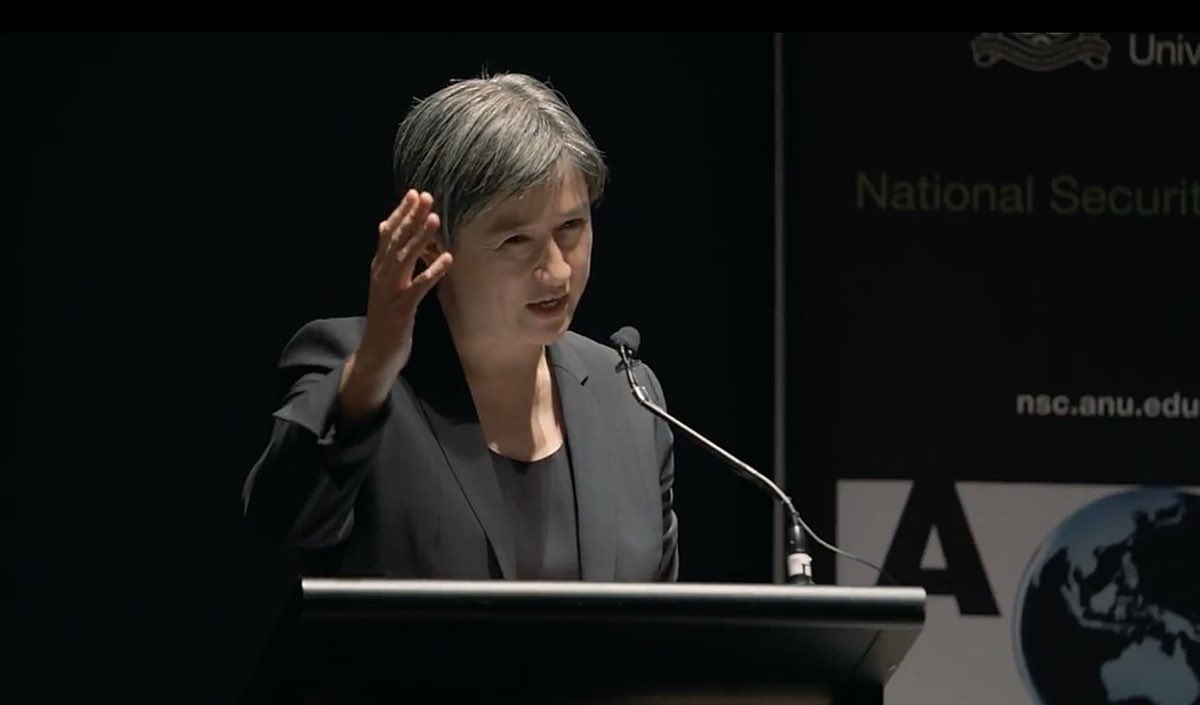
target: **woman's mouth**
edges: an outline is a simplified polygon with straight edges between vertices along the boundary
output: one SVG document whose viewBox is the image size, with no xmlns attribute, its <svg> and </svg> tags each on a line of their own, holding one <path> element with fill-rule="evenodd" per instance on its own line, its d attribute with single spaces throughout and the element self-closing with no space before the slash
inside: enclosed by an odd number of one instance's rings
<svg viewBox="0 0 1200 705">
<path fill-rule="evenodd" d="M 527 305 L 527 309 L 539 315 L 554 315 L 559 313 L 565 308 L 568 297 L 564 294 L 563 296 L 541 300 Z"/>
</svg>

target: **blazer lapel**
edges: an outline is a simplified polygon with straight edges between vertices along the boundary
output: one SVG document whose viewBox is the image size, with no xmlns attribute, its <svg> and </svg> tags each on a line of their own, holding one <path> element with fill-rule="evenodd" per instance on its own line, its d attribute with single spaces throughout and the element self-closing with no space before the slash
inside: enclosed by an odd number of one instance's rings
<svg viewBox="0 0 1200 705">
<path fill-rule="evenodd" d="M 588 374 L 582 362 L 564 339 L 549 347 L 548 353 L 561 403 L 566 427 L 566 437 L 575 485 L 581 571 L 584 581 L 611 581 L 615 579 L 617 512 L 611 484 L 615 476 L 607 443 L 613 438 L 605 430 L 608 424 L 587 384 Z"/>
<path fill-rule="evenodd" d="M 420 309 L 414 334 L 412 355 L 403 375 L 413 388 L 449 467 L 481 526 L 495 554 L 503 577 L 507 579 L 516 579 L 515 539 L 492 460 L 486 445 L 462 367 L 436 296 L 429 296 Z"/>
<path fill-rule="evenodd" d="M 513 580 L 516 576 L 515 539 L 496 475 L 492 459 L 488 451 L 478 422 L 464 419 L 448 419 L 433 409 L 427 409 L 427 417 L 449 466 L 491 545 L 504 578 Z"/>
</svg>

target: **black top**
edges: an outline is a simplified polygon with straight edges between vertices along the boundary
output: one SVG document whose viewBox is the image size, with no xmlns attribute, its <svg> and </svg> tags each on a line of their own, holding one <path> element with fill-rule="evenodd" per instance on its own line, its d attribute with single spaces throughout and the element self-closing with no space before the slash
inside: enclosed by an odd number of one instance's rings
<svg viewBox="0 0 1200 705">
<path fill-rule="evenodd" d="M 341 423 L 337 398 L 346 359 L 359 347 L 366 327 L 365 316 L 318 319 L 302 326 L 281 353 L 276 384 L 281 393 L 269 441 L 246 480 L 243 497 L 246 519 L 258 534 L 296 549 L 304 576 L 383 577 L 398 579 L 513 579 L 517 577 L 516 532 L 456 349 L 437 297 L 427 297 L 417 318 L 411 357 L 376 415 L 350 429 Z M 673 581 L 679 576 L 678 521 L 673 507 L 674 437 L 667 424 L 645 410 L 631 392 L 626 371 L 614 349 L 569 330 L 545 349 L 559 401 L 574 493 L 578 561 L 583 582 Z M 666 405 L 660 383 L 650 367 L 637 361 L 630 371 L 656 402 Z"/>
<path fill-rule="evenodd" d="M 516 544 L 516 578 L 520 580 L 581 580 L 578 548 L 574 485 L 567 447 L 565 443 L 556 452 L 538 461 L 521 461 L 491 452 L 500 487 L 510 519 Z"/>
</svg>

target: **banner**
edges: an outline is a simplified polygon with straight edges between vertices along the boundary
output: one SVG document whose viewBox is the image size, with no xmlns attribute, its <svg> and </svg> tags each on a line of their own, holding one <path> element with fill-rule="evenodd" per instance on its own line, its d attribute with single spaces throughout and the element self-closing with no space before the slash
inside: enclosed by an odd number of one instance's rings
<svg viewBox="0 0 1200 705">
<path fill-rule="evenodd" d="M 1192 704 L 1200 695 L 1200 573 L 1194 560 L 1200 527 L 1200 486 L 1177 490 L 1171 488 L 1074 484 L 988 483 L 915 483 L 908 481 L 843 480 L 838 483 L 838 541 L 843 549 L 880 566 L 902 582 L 942 586 L 928 601 L 926 627 L 884 694 L 887 703 L 976 703 L 981 705 L 1142 702 Z M 879 573 L 850 559 L 838 557 L 839 584 L 875 585 Z"/>
<path fill-rule="evenodd" d="M 788 487 L 803 511 L 840 546 L 886 566 L 902 583 L 924 586 L 930 594 L 929 625 L 888 689 L 888 703 L 1200 703 L 1200 592 L 1191 558 L 1200 542 L 1196 496 L 1175 488 L 1194 485 L 1200 464 L 1200 147 L 1195 125 L 1200 101 L 1200 34 L 979 33 L 966 35 L 790 35 L 784 45 Z M 876 582 L 873 572 L 840 559 L 822 582 Z"/>
</svg>

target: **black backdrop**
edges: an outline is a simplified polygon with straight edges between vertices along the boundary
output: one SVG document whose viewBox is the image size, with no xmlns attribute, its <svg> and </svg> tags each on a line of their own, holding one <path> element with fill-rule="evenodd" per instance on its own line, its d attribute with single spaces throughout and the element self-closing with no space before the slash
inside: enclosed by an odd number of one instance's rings
<svg viewBox="0 0 1200 705">
<path fill-rule="evenodd" d="M 977 34 L 788 35 L 784 46 L 787 224 L 789 490 L 802 496 L 815 527 L 836 526 L 839 545 L 879 562 L 904 583 L 924 586 L 930 594 L 925 630 L 888 688 L 891 703 L 966 702 L 981 703 L 1136 701 L 1166 673 L 1148 658 L 1103 695 L 1100 660 L 1106 632 L 1037 617 L 1027 627 L 1014 617 L 1037 546 L 1080 507 L 1081 498 L 1123 487 L 1196 484 L 1200 447 L 1200 152 L 1195 119 L 1200 103 L 1200 35 L 1126 32 L 1087 36 L 999 37 Z M 1127 572 L 1087 575 L 1097 585 L 1127 579 L 1145 604 L 1165 604 L 1192 627 L 1179 683 L 1194 683 L 1200 672 L 1194 629 L 1200 622 L 1195 563 L 1177 560 L 1200 541 L 1193 513 L 1161 553 L 1138 549 Z M 1123 535 L 1119 519 L 1079 529 L 1083 541 Z M 839 560 L 838 583 L 854 585 L 857 566 Z M 1025 686 L 1022 662 L 1042 676 L 1037 695 Z M 1172 650 L 1138 641 L 1166 662 Z M 1179 690 L 1181 702 L 1196 697 L 1189 685 Z M 1054 55 L 1082 59 L 1048 66 Z M 1005 45 L 1019 50 L 990 62 Z M 859 571 L 857 580 L 874 581 L 875 572 Z"/>
<path fill-rule="evenodd" d="M 1200 458 L 1200 435 L 1187 420 L 1019 415 L 1014 412 L 1019 394 L 1128 396 L 1195 397 L 1200 386 L 1200 294 L 1195 283 L 1200 254 L 1200 145 L 1195 138 L 1194 113 L 1200 102 L 1197 68 L 1186 64 L 1138 67 L 1128 59 L 1128 33 L 1111 33 L 1107 67 L 1094 71 L 1079 63 L 1039 73 L 1006 62 L 984 69 L 972 61 L 972 34 L 789 36 L 786 46 L 788 217 L 788 283 L 795 296 L 789 399 L 798 402 L 788 412 L 809 435 L 795 435 L 789 453 L 836 477 L 908 477 L 925 473 L 960 479 L 1183 482 L 1190 476 L 1179 460 Z M 991 203 L 982 190 L 978 208 L 951 209 L 977 186 L 1018 185 L 1023 200 Z M 917 194 L 912 209 L 897 184 L 924 179 L 926 208 Z M 1086 196 L 1088 188 L 1102 190 L 1111 200 Z M 887 174 L 889 203 L 879 206 Z M 1143 32 L 1136 51 L 1146 52 Z"/>
<path fill-rule="evenodd" d="M 294 565 L 250 538 L 240 523 L 240 484 L 266 439 L 274 402 L 273 365 L 282 343 L 307 319 L 361 313 L 375 224 L 392 206 L 389 154 L 393 130 L 413 98 L 483 69 L 528 71 L 562 89 L 609 155 L 614 180 L 598 214 L 593 277 L 575 328 L 600 340 L 625 323 L 643 331 L 643 356 L 660 373 L 673 411 L 761 470 L 771 471 L 777 441 L 787 446 L 788 488 L 814 527 L 834 540 L 836 481 L 851 478 L 1060 483 L 1190 481 L 1198 454 L 1195 419 L 1077 418 L 1014 412 L 1017 394 L 1197 395 L 1196 216 L 1059 215 L 1049 210 L 1048 181 L 1062 172 L 1099 186 L 1195 183 L 1195 66 L 1132 66 L 1117 33 L 1106 70 L 1079 65 L 1046 72 L 972 63 L 971 35 L 787 36 L 783 51 L 787 378 L 774 377 L 775 56 L 772 35 L 453 35 L 131 35 L 5 35 L 3 42 L 4 285 L 8 328 L 4 481 L 6 626 L 13 686 L 32 703 L 103 685 L 163 687 L 165 701 L 221 702 L 236 697 L 281 609 Z M 771 503 L 699 448 L 679 444 L 677 486 L 683 581 L 768 582 L 773 579 Z M 1024 214 L 897 210 L 857 196 L 859 175 L 878 189 L 884 171 L 893 179 L 1038 184 L 1036 208 Z M 786 437 L 773 436 L 775 389 L 787 389 Z M 830 554 L 817 550 L 817 578 L 835 581 Z"/>
<path fill-rule="evenodd" d="M 308 318 L 361 313 L 375 222 L 391 208 L 390 149 L 394 128 L 414 98 L 484 69 L 530 71 L 562 90 L 610 157 L 613 182 L 597 216 L 593 278 L 574 327 L 601 340 L 622 324 L 635 324 L 643 333 L 642 356 L 660 372 L 672 410 L 765 472 L 772 463 L 772 48 L 770 35 L 663 36 L 659 35 L 29 35 L 3 37 L 7 405 L 5 478 L 6 610 L 14 687 L 25 701 L 41 701 L 97 683 L 170 687 L 168 701 L 217 701 L 235 696 L 281 605 L 292 563 L 249 538 L 240 523 L 240 483 L 265 442 L 275 395 L 272 364 L 288 336 Z M 679 448 L 677 492 L 684 580 L 771 581 L 771 502 L 696 447 Z"/>
</svg>

